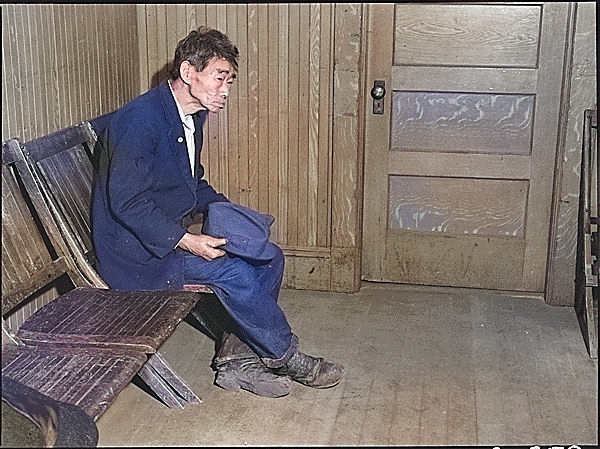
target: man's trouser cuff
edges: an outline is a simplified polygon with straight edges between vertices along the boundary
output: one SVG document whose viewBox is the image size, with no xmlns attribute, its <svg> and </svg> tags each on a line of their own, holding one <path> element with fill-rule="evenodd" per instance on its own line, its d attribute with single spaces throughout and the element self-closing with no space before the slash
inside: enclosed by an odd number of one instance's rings
<svg viewBox="0 0 600 449">
<path fill-rule="evenodd" d="M 261 360 L 265 366 L 272 369 L 281 367 L 285 365 L 293 355 L 297 352 L 298 348 L 298 339 L 293 333 L 290 346 L 283 356 L 279 358 L 275 359 L 271 358 L 261 358 Z"/>
</svg>

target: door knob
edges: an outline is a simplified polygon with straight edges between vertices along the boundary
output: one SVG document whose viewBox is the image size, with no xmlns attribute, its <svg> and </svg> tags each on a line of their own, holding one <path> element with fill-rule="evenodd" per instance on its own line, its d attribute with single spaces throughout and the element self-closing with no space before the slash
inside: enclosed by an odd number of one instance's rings
<svg viewBox="0 0 600 449">
<path fill-rule="evenodd" d="M 386 93 L 385 85 L 385 81 L 379 80 L 375 80 L 372 88 L 370 92 L 371 96 L 373 99 L 373 114 L 384 114 L 384 97 Z"/>
<path fill-rule="evenodd" d="M 382 99 L 385 95 L 386 91 L 385 92 L 385 87 L 381 85 L 374 85 L 372 89 L 371 90 L 371 95 L 373 99 L 378 100 Z"/>
</svg>

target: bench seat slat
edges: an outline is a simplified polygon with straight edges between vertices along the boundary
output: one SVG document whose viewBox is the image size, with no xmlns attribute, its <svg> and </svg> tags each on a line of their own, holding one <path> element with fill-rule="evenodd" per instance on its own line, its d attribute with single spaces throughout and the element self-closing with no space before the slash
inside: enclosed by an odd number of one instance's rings
<svg viewBox="0 0 600 449">
<path fill-rule="evenodd" d="M 20 382 L 56 400 L 73 404 L 79 406 L 90 416 L 95 419 L 102 415 L 109 405 L 119 393 L 131 380 L 148 358 L 143 352 L 127 350 L 103 350 L 95 348 L 41 348 L 26 346 L 11 346 L 2 347 L 2 374 Z"/>
<path fill-rule="evenodd" d="M 31 344 L 56 341 L 67 338 L 70 344 L 95 342 L 99 345 L 110 342 L 114 345 L 130 346 L 135 345 L 149 353 L 154 353 L 171 334 L 179 323 L 192 309 L 198 300 L 198 296 L 192 292 L 170 291 L 155 291 L 135 292 L 79 287 L 64 294 L 30 316 L 21 326 L 17 333 L 18 337 Z"/>
</svg>

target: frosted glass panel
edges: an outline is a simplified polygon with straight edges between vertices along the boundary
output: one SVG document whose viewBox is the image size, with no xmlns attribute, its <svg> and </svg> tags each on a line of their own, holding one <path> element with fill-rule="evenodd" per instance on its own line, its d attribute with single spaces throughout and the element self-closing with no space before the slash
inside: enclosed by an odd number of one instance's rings
<svg viewBox="0 0 600 449">
<path fill-rule="evenodd" d="M 439 232 L 457 235 L 472 234 L 495 236 L 523 237 L 525 211 L 528 183 L 523 180 L 509 181 L 505 180 L 396 176 L 389 176 L 389 203 L 388 228 L 426 232 Z"/>
<path fill-rule="evenodd" d="M 529 155 L 531 146 L 534 100 L 534 95 L 496 94 L 472 94 L 433 92 L 411 92 L 395 91 L 392 97 L 392 120 L 391 143 L 392 151 L 423 151 Z"/>
</svg>

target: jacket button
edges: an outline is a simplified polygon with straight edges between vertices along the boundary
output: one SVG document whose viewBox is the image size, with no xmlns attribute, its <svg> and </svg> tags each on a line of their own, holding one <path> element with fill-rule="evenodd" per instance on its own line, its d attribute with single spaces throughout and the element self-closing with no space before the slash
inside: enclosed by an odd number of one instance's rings
<svg viewBox="0 0 600 449">
<path fill-rule="evenodd" d="M 184 138 L 182 137 L 178 137 L 177 141 L 180 143 L 182 143 L 184 140 Z"/>
</svg>

